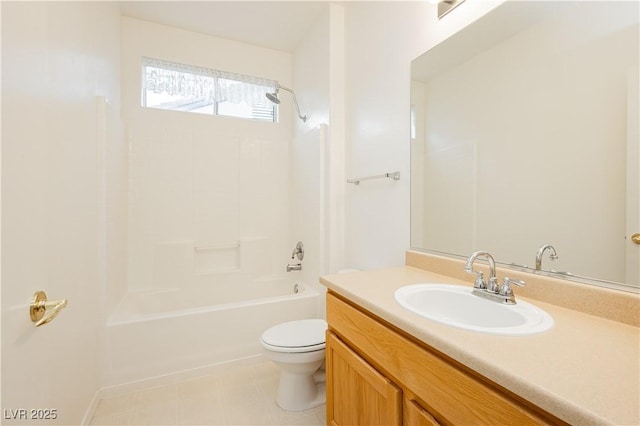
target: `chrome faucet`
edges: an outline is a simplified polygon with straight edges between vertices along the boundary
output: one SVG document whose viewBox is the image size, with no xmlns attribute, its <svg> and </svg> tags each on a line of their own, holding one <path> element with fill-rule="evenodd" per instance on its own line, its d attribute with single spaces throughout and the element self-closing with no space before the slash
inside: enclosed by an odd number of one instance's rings
<svg viewBox="0 0 640 426">
<path fill-rule="evenodd" d="M 495 266 L 495 260 L 487 251 L 476 251 L 468 258 L 464 268 L 465 272 L 472 274 L 476 273 L 476 279 L 474 283 L 474 288 L 479 289 L 486 290 L 493 293 L 498 293 L 498 287 Z M 483 256 L 487 258 L 489 264 L 490 274 L 488 283 L 484 281 L 483 273 L 473 270 L 473 264 L 478 256 Z"/>
<path fill-rule="evenodd" d="M 519 280 L 515 280 L 505 277 L 501 286 L 497 282 L 495 264 L 494 258 L 487 251 L 475 251 L 467 260 L 464 269 L 468 273 L 475 273 L 476 277 L 472 294 L 494 301 L 507 304 L 516 304 L 515 297 L 511 285 L 514 284 L 520 286 L 524 286 L 526 282 Z M 487 257 L 489 265 L 489 281 L 485 282 L 482 272 L 473 270 L 473 264 L 479 256 Z"/>
<path fill-rule="evenodd" d="M 292 260 L 297 257 L 299 261 L 297 264 L 287 264 L 286 268 L 286 272 L 296 271 L 300 271 L 302 268 L 301 260 L 302 261 L 304 257 L 304 245 L 300 240 L 296 245 L 292 252 L 291 258 Z"/>
<path fill-rule="evenodd" d="M 302 268 L 302 264 L 300 263 L 296 263 L 298 264 L 287 264 L 286 268 L 286 272 L 296 271 L 300 271 Z"/>
<path fill-rule="evenodd" d="M 535 270 L 541 270 L 542 268 L 542 258 L 544 253 L 547 249 L 550 250 L 550 259 L 553 260 L 557 260 L 558 256 L 555 249 L 552 245 L 548 244 L 543 244 L 538 250 L 536 255 L 535 264 Z"/>
<path fill-rule="evenodd" d="M 510 284 L 514 284 L 520 286 L 520 287 L 525 286 L 525 282 L 521 280 L 515 280 L 508 278 L 510 277 L 505 277 L 501 286 L 499 290 L 500 302 L 507 304 L 516 304 L 515 297 Z"/>
<path fill-rule="evenodd" d="M 303 244 L 300 240 L 296 245 L 292 252 L 291 259 L 294 259 L 297 255 L 298 260 L 302 261 L 304 257 L 304 246 Z"/>
</svg>

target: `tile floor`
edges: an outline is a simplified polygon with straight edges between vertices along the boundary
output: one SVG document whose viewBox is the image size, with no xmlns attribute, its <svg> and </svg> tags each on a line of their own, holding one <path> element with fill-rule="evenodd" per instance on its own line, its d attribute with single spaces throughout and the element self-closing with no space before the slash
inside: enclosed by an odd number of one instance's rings
<svg viewBox="0 0 640 426">
<path fill-rule="evenodd" d="M 219 373 L 177 383 L 134 392 L 119 396 L 100 400 L 90 425 L 297 425 L 326 425 L 325 405 L 302 412 L 287 412 L 277 406 L 275 398 L 279 375 L 279 370 L 273 363 L 267 361 L 254 364 L 233 366 Z"/>
</svg>

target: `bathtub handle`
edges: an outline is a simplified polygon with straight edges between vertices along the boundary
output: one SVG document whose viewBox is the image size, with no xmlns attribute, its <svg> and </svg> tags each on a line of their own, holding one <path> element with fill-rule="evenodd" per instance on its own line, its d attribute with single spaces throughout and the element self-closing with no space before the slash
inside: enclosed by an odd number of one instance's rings
<svg viewBox="0 0 640 426">
<path fill-rule="evenodd" d="M 29 311 L 31 320 L 36 323 L 36 327 L 39 327 L 53 320 L 63 308 L 67 307 L 67 299 L 48 301 L 45 291 L 39 291 L 34 294 L 34 298 L 29 307 Z"/>
<path fill-rule="evenodd" d="M 301 261 L 304 259 L 304 244 L 300 241 L 299 241 L 292 252 L 291 259 L 294 259 L 297 255 L 298 260 Z"/>
</svg>

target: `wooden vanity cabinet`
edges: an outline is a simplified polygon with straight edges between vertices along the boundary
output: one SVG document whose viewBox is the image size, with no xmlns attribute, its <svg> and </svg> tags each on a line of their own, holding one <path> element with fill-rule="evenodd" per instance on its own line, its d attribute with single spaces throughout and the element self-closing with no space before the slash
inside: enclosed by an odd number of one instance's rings
<svg viewBox="0 0 640 426">
<path fill-rule="evenodd" d="M 403 413 L 403 426 L 437 426 L 441 424 L 423 407 L 416 400 L 406 397 L 404 398 Z"/>
<path fill-rule="evenodd" d="M 327 295 L 327 320 L 329 325 L 326 341 L 327 401 L 327 424 L 341 426 L 406 425 L 417 426 L 482 424 L 521 425 L 566 424 L 559 419 L 513 394 L 374 316 L 330 291 Z"/>
<path fill-rule="evenodd" d="M 330 331 L 327 335 L 326 352 L 326 360 L 331 372 L 327 377 L 327 396 L 331 403 L 331 417 L 327 422 L 332 425 L 401 425 L 402 405 L 402 393 L 400 389 L 370 365 L 341 341 Z"/>
</svg>

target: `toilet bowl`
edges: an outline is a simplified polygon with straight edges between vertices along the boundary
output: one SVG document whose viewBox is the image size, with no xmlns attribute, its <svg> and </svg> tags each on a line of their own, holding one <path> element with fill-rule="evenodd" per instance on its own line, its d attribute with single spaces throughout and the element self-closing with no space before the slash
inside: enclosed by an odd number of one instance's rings
<svg viewBox="0 0 640 426">
<path fill-rule="evenodd" d="M 269 359 L 279 366 L 281 371 L 276 400 L 277 404 L 286 411 L 300 411 L 308 409 L 324 404 L 326 400 L 324 373 L 318 369 L 323 365 L 325 357 L 325 332 L 327 328 L 327 321 L 320 319 L 306 319 L 281 323 L 264 331 L 260 339 L 265 357 Z"/>
</svg>

